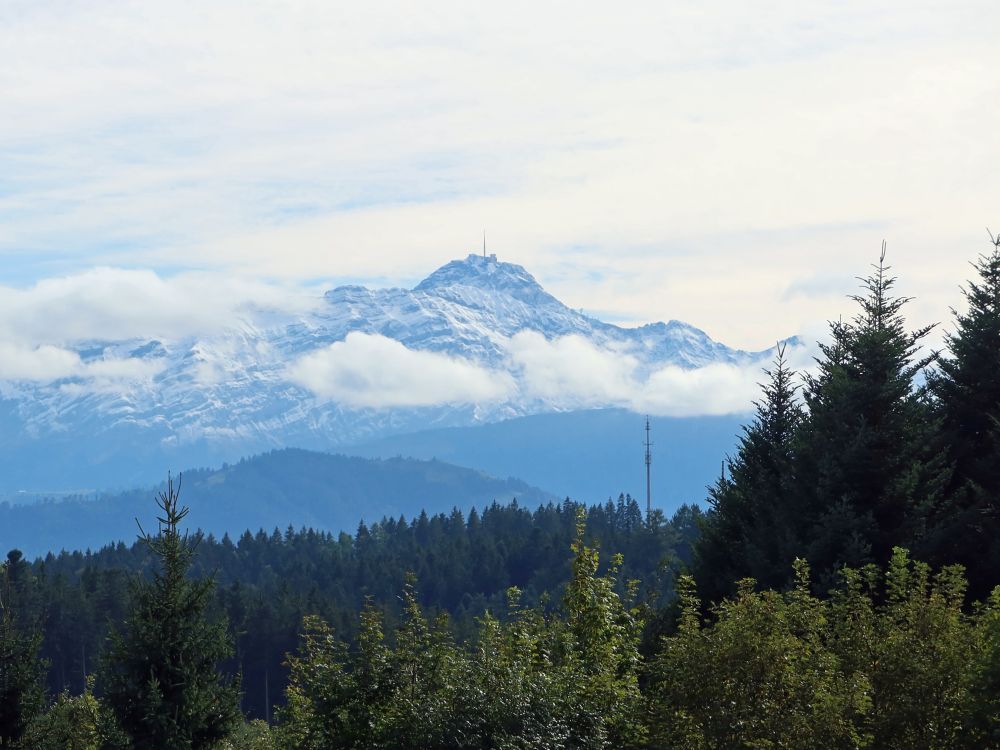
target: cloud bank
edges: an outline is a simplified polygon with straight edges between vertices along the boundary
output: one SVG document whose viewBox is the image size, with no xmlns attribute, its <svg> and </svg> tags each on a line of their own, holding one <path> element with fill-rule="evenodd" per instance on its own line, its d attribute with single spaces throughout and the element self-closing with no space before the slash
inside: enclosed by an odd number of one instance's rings
<svg viewBox="0 0 1000 750">
<path fill-rule="evenodd" d="M 508 345 L 511 359 L 519 375 L 518 381 L 524 395 L 544 400 L 564 409 L 616 406 L 661 416 L 715 415 L 746 412 L 761 392 L 758 383 L 763 380 L 762 362 L 744 365 L 714 364 L 694 369 L 669 366 L 654 368 L 644 367 L 635 355 L 612 347 L 601 348 L 583 337 L 572 335 L 550 340 L 535 332 L 524 331 L 513 336 Z"/>
<path fill-rule="evenodd" d="M 0 341 L 0 380 L 49 382 L 74 375 L 83 367 L 80 357 L 74 352 L 50 345 L 43 345 L 35 347 L 29 347 L 6 341 Z"/>
<path fill-rule="evenodd" d="M 289 367 L 288 378 L 319 396 L 348 406 L 381 408 L 434 406 L 462 403 L 489 403 L 505 399 L 513 394 L 513 380 L 505 373 L 489 370 L 466 360 L 434 352 L 409 349 L 399 342 L 383 336 L 352 332 L 344 340 L 303 356 Z"/>
<path fill-rule="evenodd" d="M 0 386 L 5 382 L 29 382 L 43 384 L 66 380 L 73 380 L 60 386 L 65 390 L 79 392 L 118 392 L 131 386 L 147 383 L 162 369 L 162 363 L 156 360 L 146 360 L 127 358 L 110 358 L 85 361 L 74 351 L 46 344 L 35 347 L 0 341 Z"/>
<path fill-rule="evenodd" d="M 69 275 L 46 278 L 26 288 L 0 286 L 0 341 L 16 341 L 36 346 L 44 344 L 59 346 L 82 341 L 162 338 L 171 339 L 219 331 L 273 310 L 287 313 L 307 309 L 316 303 L 300 291 L 290 292 L 290 287 L 247 280 L 224 274 L 188 273 L 166 278 L 150 270 L 135 270 L 103 267 Z"/>
<path fill-rule="evenodd" d="M 166 278 L 150 270 L 136 270 L 104 267 L 68 275 L 46 278 L 26 288 L 0 286 L 0 381 L 46 383 L 70 379 L 76 382 L 63 384 L 64 390 L 113 392 L 148 383 L 163 367 L 155 357 L 146 360 L 108 354 L 85 359 L 76 351 L 96 342 L 161 339 L 169 341 L 216 333 L 259 323 L 273 313 L 285 316 L 310 309 L 316 302 L 315 296 L 277 284 L 251 281 L 221 274 L 189 273 Z"/>
<path fill-rule="evenodd" d="M 459 404 L 489 405 L 518 400 L 561 410 L 615 407 L 661 416 L 717 415 L 748 412 L 760 392 L 764 363 L 755 362 L 742 365 L 717 364 L 691 369 L 674 366 L 648 368 L 633 354 L 615 347 L 601 347 L 579 336 L 570 335 L 550 340 L 536 332 L 521 331 L 506 342 L 508 370 L 489 369 L 468 361 L 438 353 L 409 349 L 399 342 L 380 335 L 350 333 L 345 340 L 302 356 L 287 369 L 287 378 L 321 398 L 349 406 L 373 408 L 426 407 Z M 792 352 L 796 361 L 804 363 L 803 351 Z"/>
</svg>

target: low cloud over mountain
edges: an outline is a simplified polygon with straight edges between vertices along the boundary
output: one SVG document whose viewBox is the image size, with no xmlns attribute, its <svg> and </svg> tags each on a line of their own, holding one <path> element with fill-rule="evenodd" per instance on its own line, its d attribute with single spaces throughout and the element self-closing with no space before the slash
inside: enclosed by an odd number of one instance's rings
<svg viewBox="0 0 1000 750">
<path fill-rule="evenodd" d="M 669 416 L 740 413 L 749 408 L 770 353 L 732 350 L 691 325 L 677 321 L 627 328 L 606 323 L 569 308 L 544 290 L 523 267 L 474 254 L 441 267 L 412 289 L 342 286 L 320 295 L 232 279 L 213 287 L 203 275 L 165 279 L 148 272 L 103 269 L 14 291 L 0 306 L 0 384 L 10 450 L 30 456 L 45 455 L 53 439 L 97 441 L 102 462 L 141 446 L 154 462 L 158 452 L 203 446 L 194 456 L 224 458 L 287 445 L 328 448 L 424 427 L 474 424 L 530 414 L 611 406 Z"/>
</svg>

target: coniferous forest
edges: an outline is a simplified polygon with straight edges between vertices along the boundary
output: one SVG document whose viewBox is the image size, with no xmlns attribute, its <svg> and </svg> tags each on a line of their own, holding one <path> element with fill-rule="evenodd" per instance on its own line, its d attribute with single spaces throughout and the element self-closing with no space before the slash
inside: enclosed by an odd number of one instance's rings
<svg viewBox="0 0 1000 750">
<path fill-rule="evenodd" d="M 1000 748 L 1000 412 L 1000 244 L 977 259 L 938 353 L 926 345 L 933 331 L 906 326 L 906 298 L 882 255 L 831 328 L 809 373 L 793 372 L 782 350 L 764 378 L 763 395 L 720 479 L 708 489 L 705 510 L 686 506 L 669 519 L 655 511 L 648 519 L 630 496 L 591 507 L 570 501 L 530 509 L 515 503 L 359 526 L 354 535 L 305 529 L 247 532 L 237 539 L 189 534 L 181 480 L 171 481 L 157 498 L 158 526 L 141 531 L 136 542 L 30 560 L 8 551 L 0 582 L 0 748 L 694 748 Z"/>
</svg>

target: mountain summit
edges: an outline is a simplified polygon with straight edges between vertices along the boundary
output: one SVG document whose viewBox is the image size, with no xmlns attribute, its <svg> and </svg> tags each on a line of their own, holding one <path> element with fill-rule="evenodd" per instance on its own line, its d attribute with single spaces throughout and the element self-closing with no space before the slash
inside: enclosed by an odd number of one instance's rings
<svg viewBox="0 0 1000 750">
<path fill-rule="evenodd" d="M 96 384 L 77 377 L 46 383 L 8 383 L 0 394 L 0 491 L 38 485 L 52 479 L 50 457 L 58 454 L 73 487 L 129 484 L 146 478 L 145 466 L 156 466 L 155 478 L 169 465 L 203 465 L 284 446 L 329 449 L 418 429 L 475 424 L 548 411 L 626 405 L 621 395 L 666 367 L 689 369 L 715 364 L 752 365 L 769 353 L 732 350 L 693 326 L 676 321 L 629 328 L 604 323 L 568 307 L 546 291 L 524 267 L 473 254 L 440 267 L 412 289 L 342 286 L 331 290 L 307 313 L 262 316 L 214 334 L 175 340 L 82 341 L 76 349 L 83 360 L 121 369 L 126 364 L 147 375 L 141 380 Z"/>
<path fill-rule="evenodd" d="M 558 304 L 557 300 L 545 291 L 530 273 L 520 265 L 498 261 L 495 253 L 485 256 L 470 254 L 463 260 L 454 260 L 439 268 L 415 287 L 413 291 L 442 294 L 453 298 L 457 289 L 470 288 L 477 289 L 489 294 L 503 294 L 530 304 Z"/>
</svg>

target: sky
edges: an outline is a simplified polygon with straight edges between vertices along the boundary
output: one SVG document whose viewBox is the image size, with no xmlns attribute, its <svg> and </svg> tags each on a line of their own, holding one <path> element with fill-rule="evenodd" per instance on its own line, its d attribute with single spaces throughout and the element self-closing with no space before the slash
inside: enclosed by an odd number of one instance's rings
<svg viewBox="0 0 1000 750">
<path fill-rule="evenodd" d="M 988 248 L 985 226 L 1000 230 L 1000 6 L 994 0 L 793 2 L 671 1 L 617 3 L 563 2 L 305 2 L 0 0 L 0 348 L 53 346 L 106 329 L 199 331 L 255 302 L 290 307 L 322 288 L 345 282 L 411 286 L 440 265 L 480 248 L 484 229 L 490 251 L 526 267 L 555 297 L 592 315 L 626 325 L 679 318 L 731 346 L 759 350 L 790 334 L 813 335 L 828 320 L 853 312 L 846 299 L 885 241 L 913 325 L 949 320 L 975 256 Z M 127 301 L 103 308 L 103 294 Z"/>
</svg>

